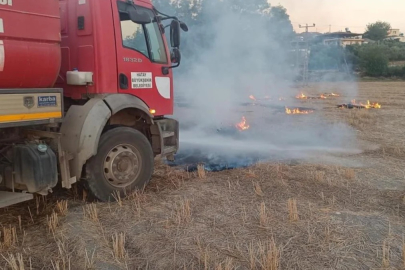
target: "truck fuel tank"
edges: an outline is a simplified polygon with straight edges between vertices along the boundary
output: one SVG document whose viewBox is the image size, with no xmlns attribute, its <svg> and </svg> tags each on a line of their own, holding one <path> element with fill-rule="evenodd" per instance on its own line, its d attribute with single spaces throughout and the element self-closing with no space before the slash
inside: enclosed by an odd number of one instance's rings
<svg viewBox="0 0 405 270">
<path fill-rule="evenodd" d="M 44 144 L 28 143 L 30 144 L 23 144 L 14 146 L 13 152 L 14 178 L 16 185 L 25 186 L 28 192 L 33 193 L 40 193 L 47 194 L 48 191 L 56 186 L 58 181 L 57 160 L 56 155 L 50 147 Z"/>
</svg>

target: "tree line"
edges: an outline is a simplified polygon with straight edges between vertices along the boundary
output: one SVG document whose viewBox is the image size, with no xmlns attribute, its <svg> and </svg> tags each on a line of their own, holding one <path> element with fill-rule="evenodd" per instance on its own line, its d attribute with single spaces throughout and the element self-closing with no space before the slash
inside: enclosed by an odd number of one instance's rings
<svg viewBox="0 0 405 270">
<path fill-rule="evenodd" d="M 160 11 L 177 17 L 189 25 L 189 32 L 182 34 L 180 50 L 183 56 L 182 66 L 174 72 L 181 73 L 187 73 L 198 64 L 203 62 L 204 58 L 211 58 L 216 55 L 221 56 L 217 61 L 222 61 L 222 57 L 229 53 L 229 65 L 239 65 L 242 70 L 248 65 L 252 66 L 254 61 L 263 55 L 262 59 L 267 61 L 267 66 L 261 68 L 277 72 L 274 67 L 276 62 L 282 62 L 280 55 L 285 55 L 288 51 L 285 45 L 290 43 L 294 36 L 293 27 L 286 9 L 279 5 L 273 6 L 266 0 L 176 0 L 152 0 L 156 8 Z M 268 60 L 263 54 L 267 55 Z"/>
<path fill-rule="evenodd" d="M 321 44 L 311 46 L 311 56 L 309 65 L 311 70 L 334 69 L 338 69 L 342 71 L 350 71 L 358 73 L 363 76 L 378 77 L 401 77 L 405 78 L 405 64 L 401 63 L 397 66 L 394 62 L 405 61 L 405 43 L 394 40 L 387 39 L 389 31 L 392 27 L 389 23 L 379 21 L 375 23 L 369 24 L 363 38 L 369 39 L 369 42 L 364 44 L 348 45 L 344 48 L 337 46 L 328 46 Z"/>
<path fill-rule="evenodd" d="M 265 0 L 171 0 L 153 0 L 155 7 L 166 14 L 174 15 L 188 24 L 190 31 L 183 34 L 181 49 L 183 56 L 183 63 L 176 72 L 187 72 L 194 65 L 200 61 L 203 54 L 217 48 L 213 48 L 213 40 L 231 30 L 226 20 L 220 20 L 230 14 L 237 14 L 236 20 L 230 22 L 239 31 L 240 39 L 233 49 L 234 56 L 246 61 L 252 54 L 251 50 L 266 50 L 267 68 L 274 73 L 280 72 L 285 73 L 289 63 L 288 53 L 291 49 L 290 45 L 295 36 L 291 21 L 286 9 L 279 5 L 273 6 Z M 321 44 L 312 44 L 309 62 L 309 70 L 324 70 L 337 69 L 347 72 L 356 72 L 366 76 L 388 76 L 405 77 L 405 67 L 390 66 L 389 62 L 398 61 L 405 61 L 405 43 L 385 40 L 391 27 L 389 23 L 379 21 L 368 25 L 363 37 L 372 41 L 367 44 L 346 46 L 346 49 L 339 46 L 328 46 Z M 267 51 L 266 44 L 256 45 L 261 42 L 268 42 Z M 235 48 L 241 49 L 239 53 L 235 53 Z M 282 69 L 281 62 L 285 62 Z"/>
</svg>

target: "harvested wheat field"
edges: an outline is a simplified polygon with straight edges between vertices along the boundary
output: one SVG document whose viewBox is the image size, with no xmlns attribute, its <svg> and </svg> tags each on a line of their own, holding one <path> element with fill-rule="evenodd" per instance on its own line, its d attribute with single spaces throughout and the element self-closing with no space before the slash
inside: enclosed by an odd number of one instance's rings
<svg viewBox="0 0 405 270">
<path fill-rule="evenodd" d="M 330 121 L 343 121 L 355 128 L 362 153 L 341 155 L 342 163 L 330 164 L 294 161 L 288 162 L 263 162 L 248 168 L 206 173 L 201 165 L 196 172 L 181 171 L 158 162 L 151 184 L 142 192 L 134 193 L 127 199 L 112 203 L 85 202 L 86 194 L 77 189 L 39 198 L 35 201 L 0 210 L 0 268 L 7 269 L 237 269 L 403 269 L 405 265 L 405 141 L 405 82 L 359 82 L 358 96 L 342 96 L 324 100 L 304 100 L 303 104 L 322 112 Z M 338 109 L 336 105 L 352 100 L 379 102 L 381 109 Z M 307 92 L 319 90 L 330 93 L 336 91 L 334 84 L 319 84 L 303 90 Z"/>
</svg>

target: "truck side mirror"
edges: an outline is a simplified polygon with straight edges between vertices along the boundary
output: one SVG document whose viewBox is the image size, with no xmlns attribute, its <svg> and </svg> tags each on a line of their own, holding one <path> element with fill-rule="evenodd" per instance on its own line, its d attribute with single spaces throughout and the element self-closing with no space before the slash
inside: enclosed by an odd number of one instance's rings
<svg viewBox="0 0 405 270">
<path fill-rule="evenodd" d="M 170 25 L 170 31 L 171 47 L 175 48 L 179 48 L 180 44 L 180 25 L 179 21 L 173 19 Z"/>
<path fill-rule="evenodd" d="M 181 58 L 181 54 L 179 49 L 174 47 L 171 53 L 171 62 L 176 64 L 170 67 L 162 67 L 162 74 L 167 75 L 169 74 L 169 70 L 175 68 L 179 67 L 180 66 Z"/>
<path fill-rule="evenodd" d="M 183 22 L 180 22 L 180 27 L 184 32 L 188 32 L 188 30 L 189 30 L 187 25 Z"/>
<path fill-rule="evenodd" d="M 147 24 L 151 22 L 152 20 L 150 16 L 146 12 L 135 10 L 137 9 L 131 9 L 128 13 L 129 16 L 132 22 L 139 24 Z"/>
</svg>

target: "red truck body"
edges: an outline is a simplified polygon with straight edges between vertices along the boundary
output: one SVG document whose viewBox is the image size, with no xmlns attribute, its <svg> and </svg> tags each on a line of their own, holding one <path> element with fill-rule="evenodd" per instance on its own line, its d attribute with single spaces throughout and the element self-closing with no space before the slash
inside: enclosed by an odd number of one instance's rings
<svg viewBox="0 0 405 270">
<path fill-rule="evenodd" d="M 13 0 L 11 5 L 0 5 L 0 62 L 0 88 L 36 88 L 59 87 L 64 89 L 64 96 L 78 100 L 90 95 L 120 93 L 130 94 L 139 98 L 148 105 L 155 115 L 171 115 L 173 111 L 173 83 L 171 69 L 166 75 L 162 74 L 162 67 L 171 65 L 170 54 L 166 41 L 162 36 L 156 37 L 161 44 L 160 61 L 154 61 L 141 52 L 123 46 L 125 34 L 132 32 L 120 19 L 120 14 L 118 10 L 117 0 L 44 0 L 34 1 L 29 4 L 21 0 Z M 75 69 L 79 71 L 92 72 L 94 84 L 87 86 L 71 86 L 66 83 L 66 73 Z M 135 1 L 136 5 L 144 7 L 152 12 L 153 8 L 150 0 Z M 120 87 L 120 73 L 129 79 L 129 86 L 126 90 Z M 131 84 L 132 80 L 142 80 L 142 74 L 147 82 L 147 87 L 137 87 Z M 132 26 L 130 21 L 127 25 Z"/>
<path fill-rule="evenodd" d="M 41 0 L 31 4 L 27 5 L 26 1 L 15 1 L 9 2 L 13 5 L 0 5 L 0 45 L 4 48 L 0 48 L 0 88 L 38 88 L 53 87 L 59 73 L 61 63 L 60 40 L 59 2 L 52 0 Z"/>
<path fill-rule="evenodd" d="M 154 157 L 173 159 L 179 147 L 179 122 L 165 116 L 173 114 L 173 69 L 180 65 L 180 30 L 188 31 L 187 26 L 176 17 L 167 15 L 155 9 L 150 0 L 0 0 L 0 208 L 32 199 L 34 194 L 47 195 L 60 181 L 62 187 L 68 189 L 76 182 L 83 181 L 87 190 L 96 198 L 105 201 L 113 200 L 117 191 L 122 198 L 134 190 L 144 188 L 150 181 L 154 168 Z M 170 26 L 170 48 L 165 36 L 165 28 Z M 163 25 L 166 20 L 171 20 L 170 24 Z"/>
</svg>

